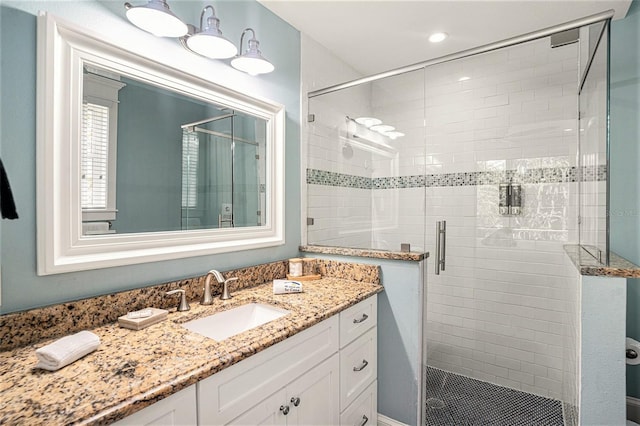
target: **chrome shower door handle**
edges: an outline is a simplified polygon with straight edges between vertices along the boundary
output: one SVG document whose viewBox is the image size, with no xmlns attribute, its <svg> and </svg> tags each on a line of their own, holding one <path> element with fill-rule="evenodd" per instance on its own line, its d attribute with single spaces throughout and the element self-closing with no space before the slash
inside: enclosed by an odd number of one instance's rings
<svg viewBox="0 0 640 426">
<path fill-rule="evenodd" d="M 446 265 L 445 261 L 446 249 L 446 221 L 436 221 L 436 239 L 435 274 L 438 275 L 440 274 L 440 270 L 444 271 Z"/>
<path fill-rule="evenodd" d="M 440 237 L 442 238 L 441 249 L 441 260 L 440 258 L 441 266 L 441 270 L 445 272 L 446 260 L 446 221 L 443 220 L 442 223 L 440 233 Z"/>
</svg>

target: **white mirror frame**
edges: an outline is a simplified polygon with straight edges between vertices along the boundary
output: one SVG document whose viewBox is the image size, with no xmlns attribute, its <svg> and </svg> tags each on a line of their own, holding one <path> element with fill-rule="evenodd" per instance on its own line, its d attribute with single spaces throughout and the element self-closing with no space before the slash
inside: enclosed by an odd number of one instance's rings
<svg viewBox="0 0 640 426">
<path fill-rule="evenodd" d="M 273 246 L 284 244 L 284 137 L 285 113 L 283 105 L 259 99 L 222 87 L 203 79 L 133 53 L 125 48 L 104 41 L 103 37 L 78 28 L 49 14 L 41 14 L 38 18 L 37 112 L 37 235 L 38 251 L 37 274 L 44 275 L 150 262 Z M 266 210 L 267 220 L 264 226 L 202 230 L 97 235 L 83 236 L 80 197 L 80 128 L 82 105 L 82 78 L 84 62 L 88 62 L 154 83 L 193 97 L 228 107 L 265 120 L 267 124 Z"/>
</svg>

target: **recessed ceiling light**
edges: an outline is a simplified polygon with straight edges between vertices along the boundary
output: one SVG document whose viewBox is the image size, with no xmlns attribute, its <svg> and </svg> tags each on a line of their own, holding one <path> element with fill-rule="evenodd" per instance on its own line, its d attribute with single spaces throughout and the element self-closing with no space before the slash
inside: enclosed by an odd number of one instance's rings
<svg viewBox="0 0 640 426">
<path fill-rule="evenodd" d="M 433 43 L 437 43 L 441 42 L 447 38 L 448 36 L 448 34 L 443 32 L 438 32 L 430 35 L 428 40 Z"/>
<path fill-rule="evenodd" d="M 375 125 L 370 127 L 371 130 L 376 131 L 380 133 L 384 133 L 394 131 L 395 129 L 395 127 L 388 125 L 378 124 L 380 125 Z"/>
<path fill-rule="evenodd" d="M 469 78 L 471 77 L 466 76 L 462 76 L 464 77 L 461 77 L 457 80 L 460 82 L 466 81 L 471 79 Z"/>
<path fill-rule="evenodd" d="M 564 130 L 564 132 L 570 132 L 574 130 L 571 128 L 566 128 L 562 130 Z"/>
<path fill-rule="evenodd" d="M 379 119 L 372 117 L 359 117 L 354 120 L 358 123 L 365 126 L 368 128 L 372 126 L 378 125 L 382 123 L 383 122 Z"/>
</svg>

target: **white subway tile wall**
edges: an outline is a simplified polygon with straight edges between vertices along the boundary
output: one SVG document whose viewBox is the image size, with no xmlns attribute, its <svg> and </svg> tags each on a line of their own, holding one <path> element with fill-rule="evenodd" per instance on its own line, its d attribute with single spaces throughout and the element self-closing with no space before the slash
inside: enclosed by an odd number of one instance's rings
<svg viewBox="0 0 640 426">
<path fill-rule="evenodd" d="M 413 250 L 429 251 L 426 340 L 427 364 L 437 368 L 575 404 L 576 300 L 575 288 L 568 285 L 574 274 L 565 264 L 564 244 L 579 240 L 577 217 L 579 188 L 577 93 L 579 60 L 577 44 L 551 49 L 547 38 L 527 44 L 448 63 L 311 99 L 308 106 L 317 119 L 310 126 L 308 183 L 310 214 L 317 219 L 307 232 L 309 243 L 398 250 L 401 243 L 410 243 Z M 380 144 L 374 139 L 347 156 L 343 146 L 351 140 L 345 116 L 370 115 L 394 126 L 406 136 Z M 523 203 L 521 215 L 501 216 L 498 210 L 498 183 L 522 184 Z M 435 222 L 447 220 L 446 269 L 439 275 L 434 275 Z M 581 193 L 580 203 L 585 207 L 588 199 L 600 209 L 603 192 L 602 169 L 591 169 L 591 186 L 600 190 L 592 199 Z M 601 222 L 592 227 L 602 230 Z"/>
<path fill-rule="evenodd" d="M 567 289 L 567 313 L 569 320 L 565 326 L 563 335 L 565 339 L 563 358 L 564 362 L 563 375 L 563 408 L 564 422 L 565 426 L 578 426 L 579 412 L 579 403 L 578 399 L 579 393 L 579 369 L 578 365 L 579 355 L 580 329 L 580 276 L 572 261 L 568 256 L 564 256 L 564 263 L 567 279 L 565 285 Z"/>
<path fill-rule="evenodd" d="M 372 158 L 369 152 L 348 147 L 345 143 L 346 114 L 366 115 L 370 110 L 370 97 L 365 87 L 355 89 L 348 94 L 338 92 L 331 98 L 316 98 L 315 101 L 302 102 L 302 122 L 306 127 L 306 131 L 301 132 L 301 178 L 303 182 L 310 169 L 370 178 Z M 302 223 L 306 225 L 307 217 L 314 219 L 314 226 L 303 227 L 303 243 L 332 245 L 350 247 L 371 247 L 371 190 L 354 187 L 343 187 L 314 184 L 302 185 L 302 197 L 301 213 L 303 217 Z M 302 93 L 361 77 L 359 73 L 340 60 L 325 48 L 304 34 L 301 36 L 301 71 Z M 315 122 L 306 122 L 309 113 L 315 114 Z"/>
</svg>

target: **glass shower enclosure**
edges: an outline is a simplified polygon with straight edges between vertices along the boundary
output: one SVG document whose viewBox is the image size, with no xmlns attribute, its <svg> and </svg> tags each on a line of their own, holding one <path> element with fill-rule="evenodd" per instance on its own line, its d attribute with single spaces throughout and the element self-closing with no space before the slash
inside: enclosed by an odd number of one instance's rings
<svg viewBox="0 0 640 426">
<path fill-rule="evenodd" d="M 307 244 L 399 251 L 408 243 L 412 251 L 430 252 L 423 312 L 422 369 L 414 378 L 423 398 L 416 402 L 419 424 L 464 424 L 487 420 L 488 424 L 515 424 L 513 413 L 491 409 L 498 398 L 524 402 L 517 409 L 535 424 L 574 424 L 570 413 L 577 406 L 575 364 L 566 360 L 575 357 L 575 341 L 571 343 L 567 307 L 573 298 L 563 264 L 565 244 L 578 243 L 604 264 L 608 262 L 607 213 L 608 103 L 608 20 L 568 28 L 490 50 L 432 63 L 390 76 L 314 93 L 309 97 L 308 152 L 306 175 L 308 210 Z M 379 397 L 380 412 L 385 414 L 385 402 Z"/>
<path fill-rule="evenodd" d="M 182 190 L 181 205 L 183 230 L 259 226 L 264 222 L 264 206 L 265 158 L 265 123 L 260 119 L 235 112 L 219 111 L 217 115 L 197 122 L 183 125 L 182 144 Z"/>
</svg>

